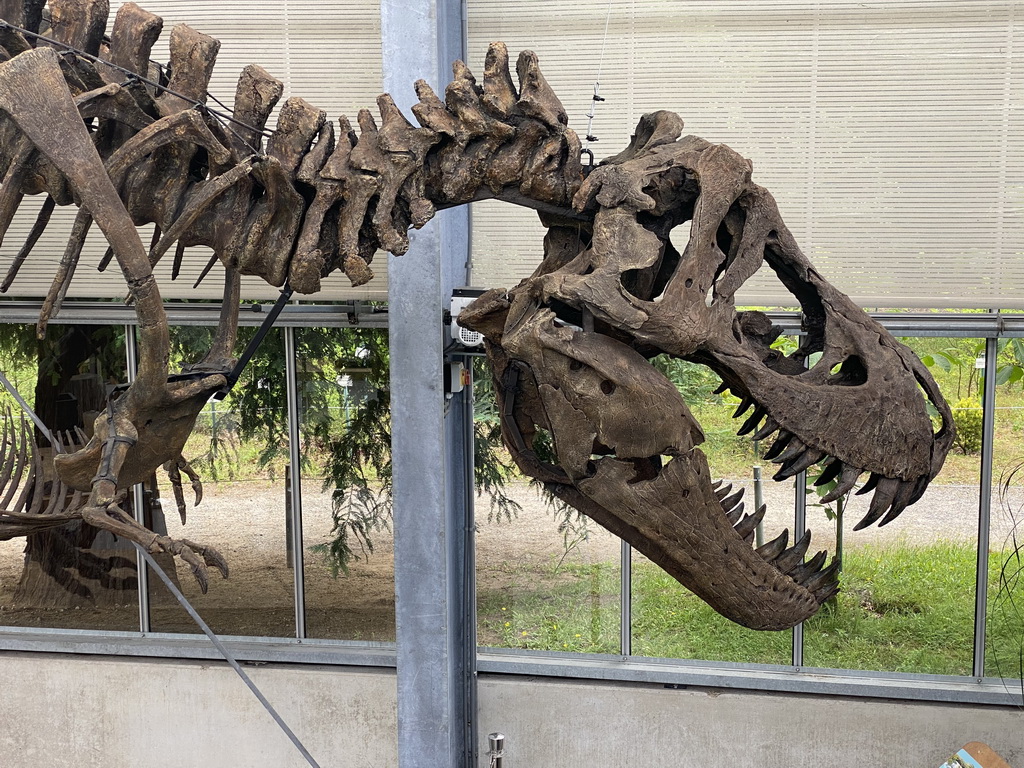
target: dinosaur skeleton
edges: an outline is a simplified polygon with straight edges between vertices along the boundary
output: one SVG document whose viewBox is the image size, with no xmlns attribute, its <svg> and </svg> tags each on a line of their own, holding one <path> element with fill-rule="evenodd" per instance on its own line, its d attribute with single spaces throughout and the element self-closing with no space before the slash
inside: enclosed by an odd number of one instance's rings
<svg viewBox="0 0 1024 768">
<path fill-rule="evenodd" d="M 630 543 L 731 620 L 759 630 L 788 627 L 808 617 L 837 590 L 837 561 L 826 567 L 824 551 L 806 560 L 810 534 L 789 547 L 787 533 L 755 550 L 750 545 L 764 509 L 745 515 L 740 493 L 711 482 L 699 426 L 676 389 L 648 361 L 661 353 L 709 366 L 742 402 L 735 416 L 753 410 L 738 432 L 773 442 L 766 457 L 781 463 L 780 481 L 821 463 L 821 482 L 839 479 L 831 500 L 850 491 L 865 471 L 874 497 L 862 525 L 888 522 L 918 499 L 939 470 L 952 441 L 952 415 L 927 371 L 915 356 L 820 276 L 801 253 L 768 192 L 751 182 L 751 164 L 727 147 L 681 134 L 682 120 L 668 111 L 643 116 L 628 148 L 585 174 L 579 141 L 531 52 L 520 54 L 515 86 L 503 44 L 489 46 L 482 83 L 459 61 L 442 101 L 423 80 L 416 83 L 415 127 L 385 94 L 378 99 L 380 123 L 366 110 L 358 112 L 358 135 L 343 116 L 337 132 L 323 113 L 299 98 L 288 99 L 263 149 L 266 122 L 282 92 L 281 84 L 257 66 L 242 71 L 230 120 L 205 107 L 206 91 L 219 43 L 183 25 L 171 31 L 169 78 L 154 84 L 148 56 L 163 22 L 130 3 L 122 6 L 106 38 L 106 0 L 53 0 L 45 33 L 42 0 L 2 0 L 0 87 L 0 235 L 25 194 L 47 194 L 34 231 L 13 262 L 6 289 L 57 205 L 78 205 L 74 229 L 39 319 L 39 332 L 59 309 L 92 221 L 104 232 L 125 279 L 138 316 L 141 355 L 137 379 L 109 402 L 87 443 L 54 457 L 51 509 L 23 509 L 6 497 L 0 517 L 0 539 L 75 518 L 188 562 L 205 591 L 208 565 L 227 573 L 225 560 L 209 547 L 152 533 L 120 509 L 125 490 L 163 466 L 188 471 L 180 452 L 207 398 L 229 384 L 238 308 L 239 274 L 257 275 L 273 285 L 313 294 L 326 274 L 341 269 L 356 286 L 373 276 L 368 265 L 377 249 L 403 254 L 409 227 L 421 227 L 439 209 L 491 197 L 534 207 L 547 228 L 543 261 L 532 276 L 510 291 L 489 291 L 461 315 L 459 321 L 485 335 L 501 411 L 504 438 L 518 465 L 558 496 Z M 176 243 L 176 265 L 187 245 L 208 245 L 226 270 L 219 334 L 205 359 L 180 375 L 168 376 L 168 324 L 151 267 Z M 805 335 L 798 350 L 786 356 L 770 347 L 779 332 L 762 312 L 736 312 L 734 293 L 766 261 L 803 307 Z M 28 460 L 25 440 L 11 438 L 4 487 Z M 670 241 L 670 231 L 689 221 L 689 239 L 681 254 Z M 558 464 L 542 461 L 535 444 L 547 432 Z M 135 226 L 156 223 L 154 242 L 144 248 Z M 943 422 L 934 434 L 925 401 L 932 401 Z"/>
</svg>

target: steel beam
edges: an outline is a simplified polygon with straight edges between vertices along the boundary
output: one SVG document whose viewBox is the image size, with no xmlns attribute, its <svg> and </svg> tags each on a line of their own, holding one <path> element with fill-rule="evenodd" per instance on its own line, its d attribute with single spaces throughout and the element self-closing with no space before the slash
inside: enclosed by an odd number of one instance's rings
<svg viewBox="0 0 1024 768">
<path fill-rule="evenodd" d="M 974 677 L 980 681 L 984 676 L 985 666 L 985 647 L 988 591 L 988 570 L 990 546 L 990 529 L 994 450 L 994 434 L 996 410 L 996 381 L 998 348 L 996 339 L 986 339 L 984 365 L 984 383 L 982 397 L 983 416 L 979 490 L 979 502 L 975 602 L 973 661 L 972 668 Z"/>
<path fill-rule="evenodd" d="M 421 230 L 411 232 L 409 252 L 399 258 L 389 257 L 389 333 L 391 364 L 393 501 L 395 557 L 399 767 L 470 766 L 474 749 L 470 690 L 475 649 L 467 648 L 466 571 L 468 510 L 466 503 L 467 431 L 472 429 L 463 406 L 465 393 L 446 400 L 443 373 L 446 336 L 443 318 L 453 288 L 466 283 L 468 256 L 468 216 L 463 208 L 442 212 Z M 416 101 L 412 84 L 423 78 L 442 94 L 451 60 L 462 57 L 462 3 L 449 0 L 381 0 L 381 16 L 384 86 L 407 115 Z"/>
</svg>

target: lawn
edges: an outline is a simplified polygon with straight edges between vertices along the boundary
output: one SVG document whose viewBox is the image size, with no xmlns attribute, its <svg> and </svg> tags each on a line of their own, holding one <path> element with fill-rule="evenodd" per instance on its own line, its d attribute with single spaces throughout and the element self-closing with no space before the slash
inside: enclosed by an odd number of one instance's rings
<svg viewBox="0 0 1024 768">
<path fill-rule="evenodd" d="M 840 596 L 805 625 L 805 666 L 849 669 L 964 675 L 971 673 L 974 606 L 973 580 L 975 556 L 973 547 L 951 542 L 922 546 L 867 546 L 847 551 Z M 599 565 L 551 567 L 530 577 L 523 573 L 513 588 L 480 593 L 478 605 L 481 644 L 501 647 L 617 654 L 619 650 L 618 566 Z M 789 664 L 791 656 L 791 635 L 787 632 L 755 632 L 726 621 L 654 565 L 640 561 L 633 569 L 633 653 L 640 656 L 754 663 Z M 1007 552 L 991 554 L 987 674 L 1019 678 L 1021 645 L 1024 640 L 1024 587 L 1016 575 L 1021 563 Z M 1007 563 L 1008 583 L 1001 581 L 1000 572 Z"/>
</svg>

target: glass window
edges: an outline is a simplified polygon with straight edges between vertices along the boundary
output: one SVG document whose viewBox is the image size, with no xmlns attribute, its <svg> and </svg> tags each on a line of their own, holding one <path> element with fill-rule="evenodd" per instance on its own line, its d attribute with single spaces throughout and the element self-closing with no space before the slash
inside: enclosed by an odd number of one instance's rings
<svg viewBox="0 0 1024 768">
<path fill-rule="evenodd" d="M 307 637 L 359 641 L 395 641 L 394 540 L 391 526 L 389 361 L 386 329 L 303 328 L 295 331 L 296 340 L 302 464 L 301 485 L 306 627 Z"/>
<path fill-rule="evenodd" d="M 1020 549 L 1024 542 L 1024 529 L 1020 526 L 1024 516 L 1024 405 L 1024 339 L 999 341 L 999 356 L 997 362 L 997 390 L 994 438 L 995 445 L 988 581 L 988 621 L 986 630 L 985 673 L 990 676 L 1020 679 L 1023 675 L 1024 655 L 1021 639 L 1024 635 L 1024 582 Z"/>
<path fill-rule="evenodd" d="M 621 648 L 620 539 L 532 485 L 513 465 L 502 444 L 490 374 L 482 359 L 478 359 L 474 372 L 476 507 L 476 554 L 477 628 L 479 646 L 555 651 L 618 654 Z"/>
<path fill-rule="evenodd" d="M 295 611 L 293 577 L 288 561 L 285 507 L 288 441 L 283 331 L 275 329 L 266 337 L 231 393 L 222 401 L 210 400 L 199 419 L 182 455 L 202 483 L 202 502 L 197 506 L 189 475 L 181 468 L 184 517 L 180 515 L 168 473 L 158 470 L 159 515 L 171 538 L 186 538 L 217 549 L 229 563 L 230 576 L 223 580 L 215 569 L 210 569 L 208 593 L 203 595 L 187 564 L 175 558 L 173 569 L 168 568 L 170 557 L 161 561 L 195 608 L 216 634 L 286 637 L 295 636 Z M 155 575 L 150 574 L 151 624 L 153 631 L 195 633 L 200 630 Z M 172 328 L 172 343 L 177 355 L 172 367 L 193 363 L 210 347 L 213 328 L 183 326 Z M 256 330 L 242 328 L 238 345 L 240 350 Z"/>
<path fill-rule="evenodd" d="M 136 554 L 132 545 L 76 520 L 62 526 L 44 529 L 0 543 L 0 625 L 119 630 L 138 630 Z M 51 324 L 43 341 L 36 343 L 34 325 L 0 325 L 0 368 L 41 420 L 66 445 L 82 446 L 114 385 L 125 380 L 126 363 L 123 326 Z M 25 418 L 15 399 L 5 392 L 0 396 L 9 419 L 5 418 L 16 453 L 39 458 L 39 473 L 19 472 L 16 465 L 0 493 L 4 509 L 17 511 L 17 499 L 22 498 L 21 510 L 30 513 L 54 513 L 79 501 L 72 493 L 55 484 L 52 467 L 54 448 Z M 124 506 L 130 512 L 130 501 Z"/>
<path fill-rule="evenodd" d="M 870 496 L 851 496 L 833 505 L 816 504 L 814 490 L 808 491 L 808 517 L 814 526 L 842 537 L 842 592 L 805 626 L 805 664 L 809 666 L 957 675 L 972 673 L 976 542 L 979 493 L 981 412 L 978 398 L 977 339 L 903 339 L 926 361 L 951 407 L 961 433 L 941 472 L 921 499 L 883 529 L 873 525 L 855 533 L 852 528 L 867 512 Z"/>
</svg>

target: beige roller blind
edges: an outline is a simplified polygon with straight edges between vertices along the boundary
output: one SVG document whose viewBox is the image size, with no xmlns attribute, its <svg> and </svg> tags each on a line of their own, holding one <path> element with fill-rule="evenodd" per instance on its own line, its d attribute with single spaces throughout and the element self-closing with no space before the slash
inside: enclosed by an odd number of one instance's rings
<svg viewBox="0 0 1024 768">
<path fill-rule="evenodd" d="M 687 132 L 727 144 L 754 162 L 754 180 L 770 190 L 806 254 L 829 280 L 867 307 L 992 307 L 1024 310 L 1024 5 L 1017 0 L 705 1 L 613 0 L 609 3 L 468 0 L 469 62 L 479 72 L 488 41 L 504 40 L 512 51 L 529 48 L 538 53 L 544 73 L 569 110 L 571 128 L 584 135 L 594 80 L 600 70 L 601 96 L 593 129 L 599 140 L 592 147 L 599 158 L 619 151 L 642 113 L 667 108 L 683 116 Z M 539 260 L 542 232 L 532 213 L 492 203 L 473 208 L 473 283 L 509 286 L 528 274 Z M 740 293 L 746 304 L 787 306 L 795 303 L 765 267 Z"/>
<path fill-rule="evenodd" d="M 203 3 L 181 0 L 139 0 L 140 5 L 164 18 L 164 31 L 154 50 L 153 59 L 166 64 L 170 28 L 183 22 L 222 41 L 210 91 L 230 108 L 239 72 L 249 63 L 258 64 L 286 83 L 284 97 L 299 96 L 327 112 L 331 121 L 346 113 L 354 122 L 359 107 L 373 108 L 381 87 L 379 0 L 294 0 L 260 3 L 226 0 Z M 25 298 L 42 296 L 47 291 L 64 248 L 75 210 L 56 210 L 50 225 L 23 268 L 8 295 Z M 196 290 L 193 284 L 212 254 L 208 248 L 193 248 L 188 251 L 179 280 L 170 282 L 171 253 L 157 266 L 157 275 L 164 298 L 217 299 L 222 295 L 221 269 L 218 265 Z M 107 246 L 101 234 L 92 231 L 68 296 L 85 298 L 125 296 L 125 285 L 114 264 L 102 275 L 95 268 Z M 328 278 L 317 300 L 352 299 L 387 300 L 386 261 L 382 253 L 371 265 L 377 276 L 369 283 L 355 290 L 337 273 Z M 0 249 L 0 274 L 5 272 L 33 223 L 40 201 L 25 200 Z M 243 295 L 247 298 L 275 298 L 278 291 L 255 278 L 244 278 Z M 110 25 L 121 2 L 111 2 Z M 148 244 L 152 226 L 143 227 L 143 241 Z M 276 123 L 276 113 L 267 124 L 271 127 Z"/>
</svg>

